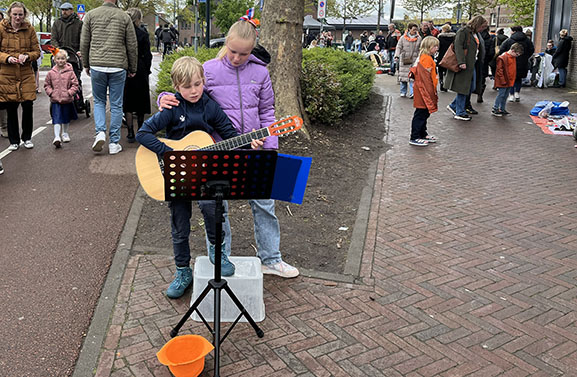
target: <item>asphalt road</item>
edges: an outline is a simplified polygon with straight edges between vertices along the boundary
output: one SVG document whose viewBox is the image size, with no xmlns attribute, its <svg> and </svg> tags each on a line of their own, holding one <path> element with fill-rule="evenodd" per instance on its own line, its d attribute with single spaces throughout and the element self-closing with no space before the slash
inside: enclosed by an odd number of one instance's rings
<svg viewBox="0 0 577 377">
<path fill-rule="evenodd" d="M 134 168 L 134 156 L 137 145 L 125 142 L 125 129 L 122 130 L 124 151 L 116 155 L 109 155 L 106 148 L 100 155 L 90 151 L 94 135 L 94 121 L 82 114 L 70 126 L 71 141 L 58 150 L 52 146 L 53 133 L 49 113 L 49 102 L 45 93 L 41 93 L 34 104 L 34 148 L 30 150 L 24 148 L 11 152 L 7 151 L 8 140 L 0 137 L 0 155 L 6 172 L 0 178 L 0 370 L 0 376 L 68 376 L 72 371 L 114 253 L 138 184 Z M 86 98 L 91 98 L 90 78 L 83 74 L 83 91 Z M 41 71 L 41 87 L 46 73 Z"/>
</svg>

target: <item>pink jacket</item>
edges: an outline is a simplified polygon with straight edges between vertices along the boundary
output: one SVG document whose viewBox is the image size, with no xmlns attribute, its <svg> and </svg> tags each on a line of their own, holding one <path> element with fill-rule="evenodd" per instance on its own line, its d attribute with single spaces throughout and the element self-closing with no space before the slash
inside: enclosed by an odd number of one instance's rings
<svg viewBox="0 0 577 377">
<path fill-rule="evenodd" d="M 44 87 L 45 91 L 50 98 L 52 103 L 66 104 L 73 102 L 75 95 L 79 88 L 78 80 L 70 63 L 67 63 L 65 67 L 61 71 L 55 66 L 49 71 L 45 79 Z"/>
</svg>

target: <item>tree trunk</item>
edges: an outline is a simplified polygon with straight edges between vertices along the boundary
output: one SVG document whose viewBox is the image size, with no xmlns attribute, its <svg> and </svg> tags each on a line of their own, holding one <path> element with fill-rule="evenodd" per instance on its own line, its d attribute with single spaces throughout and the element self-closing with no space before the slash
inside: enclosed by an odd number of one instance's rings
<svg viewBox="0 0 577 377">
<path fill-rule="evenodd" d="M 304 9 L 304 0 L 286 0 L 282 2 L 270 0 L 265 0 L 262 15 L 262 20 L 259 43 L 267 49 L 271 56 L 271 61 L 269 69 L 275 95 L 276 111 L 277 119 L 294 115 L 300 116 L 308 124 L 301 93 L 300 79 L 302 70 L 302 46 L 301 41 L 303 29 Z M 303 130 L 306 136 L 310 136 L 303 125 Z"/>
</svg>

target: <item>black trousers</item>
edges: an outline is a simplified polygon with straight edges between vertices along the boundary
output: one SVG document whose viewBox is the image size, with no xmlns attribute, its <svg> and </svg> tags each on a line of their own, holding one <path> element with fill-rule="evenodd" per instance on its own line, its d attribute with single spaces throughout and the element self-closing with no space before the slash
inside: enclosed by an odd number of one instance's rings
<svg viewBox="0 0 577 377">
<path fill-rule="evenodd" d="M 411 131 L 411 135 L 410 140 L 420 139 L 424 139 L 428 136 L 426 124 L 428 119 L 430 115 L 428 109 L 416 108 L 414 114 L 412 121 Z"/>
<path fill-rule="evenodd" d="M 33 101 L 25 101 L 23 102 L 8 102 L 4 103 L 7 113 L 7 119 L 8 133 L 10 144 L 20 144 L 20 141 L 26 141 L 31 139 L 33 127 Z M 18 114 L 18 106 L 22 105 L 22 133 L 20 134 Z"/>
</svg>

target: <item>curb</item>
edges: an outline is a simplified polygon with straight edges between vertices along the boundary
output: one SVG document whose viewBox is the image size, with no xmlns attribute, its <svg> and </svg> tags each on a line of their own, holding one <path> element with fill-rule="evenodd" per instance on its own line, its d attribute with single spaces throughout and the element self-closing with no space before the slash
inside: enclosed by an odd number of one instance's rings
<svg viewBox="0 0 577 377">
<path fill-rule="evenodd" d="M 137 190 L 123 230 L 113 259 L 96 307 L 85 339 L 77 360 L 72 377 L 84 377 L 94 375 L 97 367 L 102 346 L 108 330 L 110 317 L 113 311 L 121 282 L 129 259 L 133 241 L 137 228 L 144 201 L 144 193 L 140 186 Z"/>
</svg>

